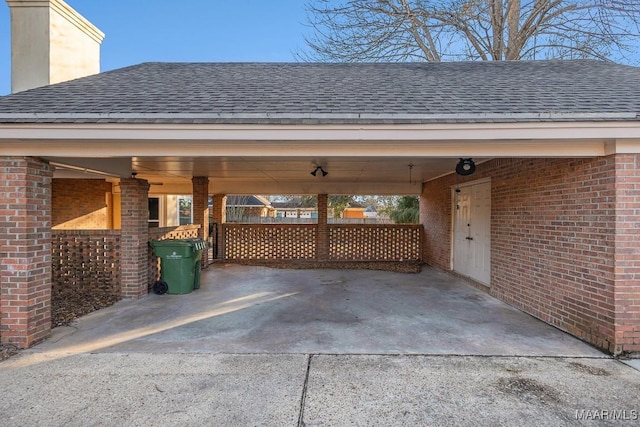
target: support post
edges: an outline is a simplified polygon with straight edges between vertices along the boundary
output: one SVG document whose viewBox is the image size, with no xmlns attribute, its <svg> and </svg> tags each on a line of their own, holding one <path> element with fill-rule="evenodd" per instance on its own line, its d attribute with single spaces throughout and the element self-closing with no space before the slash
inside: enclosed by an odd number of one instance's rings
<svg viewBox="0 0 640 427">
<path fill-rule="evenodd" d="M 148 292 L 149 281 L 148 274 L 148 250 L 149 232 L 148 219 L 149 215 L 148 206 L 148 197 L 149 185 L 146 180 L 131 178 L 120 180 L 121 198 L 121 265 L 122 297 L 137 299 L 145 296 Z"/>
<path fill-rule="evenodd" d="M 325 261 L 329 260 L 329 238 L 328 215 L 328 194 L 319 194 L 317 198 L 318 220 L 316 254 L 317 261 Z"/>
<path fill-rule="evenodd" d="M 0 338 L 2 343 L 11 343 L 23 348 L 27 348 L 47 338 L 51 330 L 51 258 L 51 191 L 52 167 L 43 160 L 27 157 L 0 157 Z"/>
<path fill-rule="evenodd" d="M 208 192 L 209 181 L 208 177 L 192 177 L 192 184 L 193 206 L 193 220 L 194 224 L 200 224 L 200 228 L 197 236 L 206 242 L 209 236 L 209 215 Z M 201 268 L 206 268 L 208 265 L 208 254 L 206 250 L 202 252 L 201 261 Z"/>
<path fill-rule="evenodd" d="M 213 197 L 213 209 L 212 216 L 213 222 L 217 228 L 218 248 L 217 247 L 218 260 L 225 261 L 225 247 L 226 245 L 223 225 L 226 221 L 226 195 L 222 194 L 215 194 Z"/>
</svg>

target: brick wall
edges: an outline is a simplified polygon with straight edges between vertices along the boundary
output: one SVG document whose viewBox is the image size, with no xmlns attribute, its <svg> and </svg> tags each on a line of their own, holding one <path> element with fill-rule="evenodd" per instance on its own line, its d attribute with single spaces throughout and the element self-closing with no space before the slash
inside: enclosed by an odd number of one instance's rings
<svg viewBox="0 0 640 427">
<path fill-rule="evenodd" d="M 77 229 L 110 229 L 113 225 L 113 215 L 111 203 L 112 184 L 103 180 L 89 179 L 54 179 L 52 183 L 52 220 L 53 228 L 70 230 Z"/>
<path fill-rule="evenodd" d="M 48 163 L 34 158 L 5 157 L 0 159 L 0 338 L 2 342 L 15 344 L 21 347 L 26 348 L 48 337 L 50 333 L 51 323 L 51 187 L 52 169 Z"/>
<path fill-rule="evenodd" d="M 423 185 L 423 191 L 420 200 L 420 223 L 424 225 L 423 248 L 423 260 L 430 265 L 446 270 L 450 270 L 450 262 L 451 256 L 450 247 L 451 229 L 452 225 L 451 216 L 451 201 L 450 190 L 448 186 L 452 184 L 450 177 L 445 177 L 438 180 L 428 182 Z"/>
<path fill-rule="evenodd" d="M 614 276 L 614 258 L 616 251 L 633 251 L 638 249 L 616 247 L 616 228 L 622 227 L 629 231 L 624 241 L 637 240 L 637 226 L 616 224 L 616 219 L 638 212 L 638 194 L 629 195 L 636 211 L 616 210 L 616 168 L 629 172 L 631 160 L 623 166 L 612 156 L 592 159 L 498 159 L 479 165 L 474 176 L 456 178 L 462 183 L 491 176 L 492 190 L 491 294 L 547 322 L 611 352 L 624 351 L 632 347 L 615 345 L 619 337 L 637 341 L 637 317 L 638 299 L 630 296 L 637 283 L 637 253 L 629 254 L 628 265 L 621 267 L 627 274 Z M 421 204 L 421 222 L 425 229 L 424 259 L 428 264 L 450 270 L 451 244 L 451 188 L 456 182 L 455 174 L 425 183 Z M 620 319 L 618 297 L 626 299 L 627 320 L 635 325 L 625 325 L 628 330 L 616 337 L 616 315 Z M 628 284 L 625 296 L 616 291 L 616 280 Z M 630 179 L 637 185 L 637 168 Z"/>
<path fill-rule="evenodd" d="M 615 332 L 616 352 L 640 352 L 640 155 L 616 155 L 616 175 L 615 188 L 617 200 L 615 213 L 616 219 L 615 241 L 616 257 L 614 268 L 615 274 Z"/>
</svg>

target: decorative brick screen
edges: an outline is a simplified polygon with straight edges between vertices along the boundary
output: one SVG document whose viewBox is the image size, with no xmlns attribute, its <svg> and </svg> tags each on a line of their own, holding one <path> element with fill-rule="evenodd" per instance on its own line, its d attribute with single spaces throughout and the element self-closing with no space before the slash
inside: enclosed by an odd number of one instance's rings
<svg viewBox="0 0 640 427">
<path fill-rule="evenodd" d="M 336 261 L 416 261 L 421 260 L 421 225 L 349 225 L 330 225 L 329 230 L 329 259 Z"/>
<path fill-rule="evenodd" d="M 200 225 L 186 225 L 182 226 L 157 228 L 149 228 L 149 237 L 150 241 L 171 239 L 180 239 L 197 238 L 200 227 Z M 149 260 L 148 279 L 148 285 L 151 287 L 160 277 L 160 259 L 153 254 L 153 249 L 149 246 L 148 253 Z"/>
<path fill-rule="evenodd" d="M 421 261 L 421 225 L 362 225 L 342 224 L 344 225 L 329 225 L 329 259 L 334 261 Z M 227 260 L 316 260 L 317 225 L 289 224 L 225 224 L 224 228 Z"/>
<path fill-rule="evenodd" d="M 52 230 L 52 278 L 53 286 L 73 286 L 84 290 L 99 289 L 120 296 L 120 230 L 72 230 L 58 231 Z"/>
<path fill-rule="evenodd" d="M 224 235 L 226 247 L 225 258 L 231 260 L 316 260 L 316 242 L 317 226 L 313 224 L 309 225 L 301 224 L 294 225 L 290 224 L 267 225 L 257 224 L 224 224 Z"/>
</svg>

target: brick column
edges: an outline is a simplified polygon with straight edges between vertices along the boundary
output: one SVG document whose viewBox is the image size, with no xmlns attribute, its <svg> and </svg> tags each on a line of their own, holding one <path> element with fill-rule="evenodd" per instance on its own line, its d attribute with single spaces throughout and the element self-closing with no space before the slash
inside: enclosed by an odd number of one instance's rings
<svg viewBox="0 0 640 427">
<path fill-rule="evenodd" d="M 208 177 L 192 177 L 192 184 L 193 208 L 193 220 L 194 224 L 200 224 L 199 237 L 204 240 L 207 241 L 209 234 L 209 216 L 208 193 L 208 189 L 209 181 Z M 207 250 L 202 251 L 201 264 L 202 268 L 206 268 L 208 264 L 208 255 Z"/>
<path fill-rule="evenodd" d="M 317 198 L 318 220 L 316 252 L 316 257 L 318 261 L 325 261 L 329 260 L 329 229 L 327 221 L 328 215 L 328 194 L 319 194 Z"/>
<path fill-rule="evenodd" d="M 615 159 L 615 169 L 616 173 L 615 186 L 616 197 L 615 208 L 616 221 L 615 240 L 614 288 L 615 308 L 615 347 L 611 350 L 614 354 L 627 353 L 640 353 L 640 245 L 640 215 L 640 154 L 616 154 Z"/>
<path fill-rule="evenodd" d="M 52 169 L 48 163 L 35 158 L 23 157 L 0 157 L 0 335 L 2 343 L 12 343 L 22 348 L 27 348 L 48 337 L 51 329 L 51 191 Z"/>
<path fill-rule="evenodd" d="M 223 229 L 223 225 L 226 221 L 226 195 L 221 194 L 213 195 L 213 211 L 212 213 L 213 223 L 217 225 L 218 237 L 217 259 L 224 261 L 225 257 L 225 243 Z"/>
<path fill-rule="evenodd" d="M 123 298 L 141 298 L 147 294 L 149 282 L 148 273 L 148 242 L 149 238 L 148 219 L 148 195 L 149 185 L 146 180 L 136 179 L 120 179 L 121 199 L 121 274 L 122 294 Z"/>
</svg>

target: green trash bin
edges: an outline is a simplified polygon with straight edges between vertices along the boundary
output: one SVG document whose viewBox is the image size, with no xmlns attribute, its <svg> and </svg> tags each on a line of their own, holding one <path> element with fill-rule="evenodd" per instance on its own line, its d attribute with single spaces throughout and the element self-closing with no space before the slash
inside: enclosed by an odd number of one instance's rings
<svg viewBox="0 0 640 427">
<path fill-rule="evenodd" d="M 161 261 L 161 281 L 154 284 L 154 292 L 160 294 L 164 293 L 175 294 L 187 294 L 200 287 L 201 255 L 207 244 L 201 239 L 166 239 L 168 240 L 154 241 L 149 242 L 156 256 L 160 257 Z"/>
</svg>

